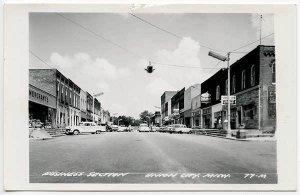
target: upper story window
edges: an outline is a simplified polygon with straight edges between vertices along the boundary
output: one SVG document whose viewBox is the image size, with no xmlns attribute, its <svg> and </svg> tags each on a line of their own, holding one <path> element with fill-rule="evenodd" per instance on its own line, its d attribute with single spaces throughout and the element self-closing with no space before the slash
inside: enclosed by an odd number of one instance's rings
<svg viewBox="0 0 300 195">
<path fill-rule="evenodd" d="M 234 94 L 236 91 L 236 77 L 237 76 L 233 75 L 232 80 L 232 93 Z"/>
<path fill-rule="evenodd" d="M 220 88 L 219 84 L 216 88 L 216 100 L 219 100 L 220 98 Z"/>
<path fill-rule="evenodd" d="M 252 65 L 251 68 L 251 86 L 254 86 L 255 84 L 255 65 Z"/>
<path fill-rule="evenodd" d="M 244 70 L 242 71 L 241 80 L 241 89 L 245 89 L 246 87 L 246 71 Z"/>
<path fill-rule="evenodd" d="M 276 75 L 275 70 L 276 72 L 275 63 L 275 59 L 274 62 L 273 61 L 271 65 L 272 71 L 272 83 L 276 83 Z"/>
</svg>

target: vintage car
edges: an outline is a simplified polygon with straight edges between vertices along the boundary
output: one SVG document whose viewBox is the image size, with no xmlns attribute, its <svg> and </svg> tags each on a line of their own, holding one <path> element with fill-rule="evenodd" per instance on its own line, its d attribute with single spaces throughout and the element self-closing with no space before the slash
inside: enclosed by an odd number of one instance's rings
<svg viewBox="0 0 300 195">
<path fill-rule="evenodd" d="M 77 135 L 81 133 L 92 133 L 99 134 L 106 131 L 106 127 L 104 126 L 97 125 L 96 123 L 92 122 L 82 122 L 78 124 L 80 125 L 71 126 L 67 126 L 66 129 L 66 134 L 70 134 Z"/>
<path fill-rule="evenodd" d="M 139 132 L 150 132 L 150 129 L 147 124 L 143 123 L 141 124 L 140 125 L 138 129 Z"/>
</svg>

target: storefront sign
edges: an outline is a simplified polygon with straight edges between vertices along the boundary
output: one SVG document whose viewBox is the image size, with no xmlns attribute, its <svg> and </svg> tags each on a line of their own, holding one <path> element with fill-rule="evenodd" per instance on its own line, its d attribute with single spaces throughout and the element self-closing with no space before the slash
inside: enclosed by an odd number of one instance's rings
<svg viewBox="0 0 300 195">
<path fill-rule="evenodd" d="M 269 86 L 268 93 L 268 97 L 269 103 L 274 104 L 276 103 L 276 94 L 275 87 L 271 86 L 270 88 Z"/>
<path fill-rule="evenodd" d="M 201 94 L 201 98 L 199 99 L 201 99 L 201 103 L 206 104 L 211 103 L 211 95 L 207 92 L 203 94 Z"/>
<path fill-rule="evenodd" d="M 48 107 L 55 108 L 56 108 L 56 98 L 53 96 L 47 93 L 42 90 L 30 85 L 29 86 L 29 101 L 35 102 L 35 103 L 43 105 Z"/>
<path fill-rule="evenodd" d="M 227 105 L 228 103 L 228 96 L 222 95 L 221 98 L 221 105 Z M 236 96 L 230 96 L 230 104 L 232 105 L 236 105 Z"/>
</svg>

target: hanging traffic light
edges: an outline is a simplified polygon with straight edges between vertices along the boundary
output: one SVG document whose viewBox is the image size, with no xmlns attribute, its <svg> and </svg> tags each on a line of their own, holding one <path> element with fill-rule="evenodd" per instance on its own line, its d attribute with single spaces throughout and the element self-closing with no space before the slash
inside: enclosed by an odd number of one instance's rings
<svg viewBox="0 0 300 195">
<path fill-rule="evenodd" d="M 151 66 L 151 61 L 149 61 L 149 65 L 144 69 L 149 73 L 152 73 L 155 69 L 154 70 L 152 64 Z"/>
</svg>

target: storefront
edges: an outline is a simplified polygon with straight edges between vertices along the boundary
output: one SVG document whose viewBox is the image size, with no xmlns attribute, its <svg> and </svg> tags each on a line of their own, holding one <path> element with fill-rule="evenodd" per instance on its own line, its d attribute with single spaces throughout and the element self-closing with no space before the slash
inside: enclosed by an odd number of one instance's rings
<svg viewBox="0 0 300 195">
<path fill-rule="evenodd" d="M 55 126 L 56 124 L 55 117 L 56 119 L 56 97 L 32 85 L 29 85 L 29 119 L 30 125 L 32 121 L 37 121 L 41 122 L 43 126 L 50 128 Z"/>
<path fill-rule="evenodd" d="M 199 108 L 197 109 L 192 111 L 192 127 L 202 128 L 201 119 L 201 109 Z"/>
<path fill-rule="evenodd" d="M 211 128 L 212 124 L 212 114 L 211 116 L 212 109 L 213 108 L 210 107 L 202 109 L 203 127 L 204 129 L 208 129 Z"/>
</svg>

